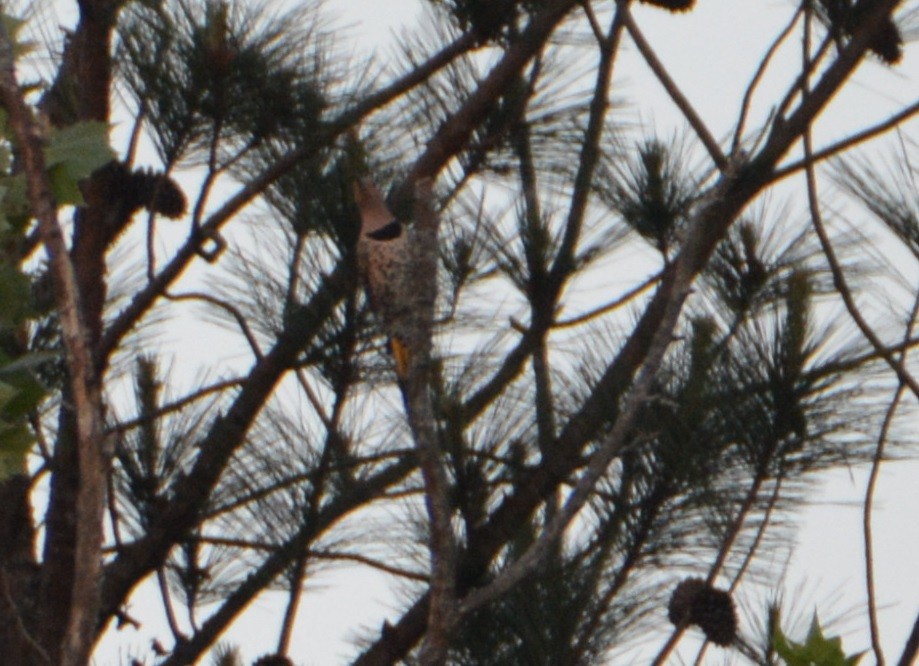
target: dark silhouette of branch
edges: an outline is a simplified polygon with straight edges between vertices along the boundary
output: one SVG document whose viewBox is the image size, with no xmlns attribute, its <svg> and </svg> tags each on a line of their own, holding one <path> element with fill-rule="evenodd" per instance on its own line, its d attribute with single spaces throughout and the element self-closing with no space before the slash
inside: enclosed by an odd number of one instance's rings
<svg viewBox="0 0 919 666">
<path fill-rule="evenodd" d="M 741 110 L 736 125 L 732 142 L 731 153 L 735 153 L 741 148 L 746 122 L 753 96 L 757 87 L 778 49 L 790 34 L 802 14 L 802 7 L 799 7 L 783 30 L 778 34 L 761 60 L 745 91 L 741 104 Z"/>
<path fill-rule="evenodd" d="M 810 162 L 816 164 L 843 153 L 863 143 L 870 141 L 891 130 L 896 129 L 919 112 L 919 100 L 879 123 L 855 134 L 845 139 L 813 152 Z M 772 183 L 805 169 L 808 163 L 805 158 L 785 165 L 777 169 L 773 174 Z"/>
<path fill-rule="evenodd" d="M 863 527 L 865 558 L 866 587 L 868 602 L 868 615 L 872 646 L 878 666 L 884 666 L 885 660 L 880 639 L 880 631 L 877 613 L 876 588 L 875 584 L 872 527 L 873 500 L 886 446 L 888 433 L 901 401 L 905 387 L 901 380 L 898 385 L 889 405 L 879 432 L 863 503 Z M 908 340 L 915 326 L 917 313 L 919 313 L 919 295 L 917 295 L 903 339 Z M 907 349 L 899 353 L 899 362 L 905 365 Z"/>
<path fill-rule="evenodd" d="M 216 483 L 233 452 L 241 445 L 248 430 L 284 372 L 293 367 L 300 351 L 307 346 L 319 329 L 324 319 L 342 296 L 342 288 L 347 276 L 340 266 L 322 281 L 311 301 L 290 316 L 288 324 L 273 348 L 254 365 L 234 402 L 222 417 L 218 418 L 199 446 L 200 453 L 189 473 L 177 480 L 172 494 L 173 500 L 154 520 L 144 537 L 127 546 L 106 568 L 101 620 L 109 617 L 139 580 L 160 565 L 173 544 L 196 523 L 202 503 Z"/>
<path fill-rule="evenodd" d="M 635 22 L 628 8 L 628 3 L 619 1 L 618 6 L 623 15 L 623 20 L 632 39 L 648 65 L 654 73 L 674 103 L 679 109 L 697 135 L 709 154 L 718 169 L 723 171 L 727 167 L 728 162 L 721 148 L 701 118 L 688 100 L 670 76 L 665 66 L 661 63 Z"/>
<path fill-rule="evenodd" d="M 913 666 L 919 653 L 919 617 L 918 615 L 898 662 L 898 666 Z"/>
<path fill-rule="evenodd" d="M 303 583 L 305 575 L 307 558 L 304 554 L 296 560 L 291 578 L 289 595 L 283 618 L 281 632 L 278 641 L 277 654 L 288 654 L 293 627 L 303 590 Z"/>
<path fill-rule="evenodd" d="M 897 376 L 899 380 L 919 399 L 919 383 L 906 368 L 904 363 L 897 360 L 863 317 L 856 304 L 823 222 L 817 191 L 815 170 L 812 162 L 805 169 L 811 220 L 830 268 L 833 278 L 833 283 L 850 316 L 864 336 Z M 805 160 L 810 160 L 812 154 L 809 135 L 805 132 L 804 139 Z"/>
<path fill-rule="evenodd" d="M 149 414 L 137 418 L 119 422 L 106 430 L 107 435 L 116 435 L 143 425 L 147 425 L 163 416 L 178 412 L 201 399 L 220 393 L 226 390 L 239 387 L 242 383 L 240 377 L 217 382 L 191 392 L 177 400 L 160 406 Z"/>
<path fill-rule="evenodd" d="M 533 56 L 539 52 L 552 32 L 577 3 L 576 0 L 550 0 L 530 21 L 523 31 L 476 89 L 466 100 L 441 126 L 427 144 L 425 151 L 416 160 L 404 181 L 407 186 L 428 177 L 434 178 L 448 162 L 452 158 L 464 148 L 473 131 L 486 117 L 497 99 L 502 95 L 508 84 L 516 78 Z M 409 198 L 410 191 L 405 190 L 395 197 L 402 200 Z"/>
<path fill-rule="evenodd" d="M 381 470 L 354 488 L 349 494 L 340 496 L 318 511 L 313 519 L 308 520 L 279 548 L 270 553 L 223 601 L 218 609 L 205 620 L 197 632 L 185 642 L 177 644 L 171 654 L 162 662 L 162 666 L 182 666 L 196 662 L 213 643 L 223 631 L 266 585 L 279 576 L 288 566 L 305 552 L 311 542 L 319 537 L 337 521 L 371 497 L 375 497 L 383 489 L 397 483 L 415 468 L 412 462 L 400 461 Z"/>
</svg>

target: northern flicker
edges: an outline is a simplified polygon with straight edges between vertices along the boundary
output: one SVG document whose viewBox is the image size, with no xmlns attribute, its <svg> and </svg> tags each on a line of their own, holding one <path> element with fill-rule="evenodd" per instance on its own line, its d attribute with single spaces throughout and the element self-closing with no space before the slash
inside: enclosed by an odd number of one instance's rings
<svg viewBox="0 0 919 666">
<path fill-rule="evenodd" d="M 414 311 L 414 300 L 412 296 L 411 253 L 409 231 L 390 211 L 380 191 L 370 179 L 362 179 L 354 184 L 354 196 L 361 215 L 361 226 L 357 246 L 358 265 L 372 308 L 380 319 L 389 342 L 399 378 L 406 379 L 409 366 L 412 342 L 418 336 L 418 324 Z"/>
</svg>

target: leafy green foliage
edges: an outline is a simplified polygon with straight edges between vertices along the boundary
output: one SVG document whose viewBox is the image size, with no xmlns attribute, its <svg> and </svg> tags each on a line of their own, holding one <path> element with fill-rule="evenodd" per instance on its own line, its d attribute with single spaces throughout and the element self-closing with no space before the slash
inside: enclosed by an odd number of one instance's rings
<svg viewBox="0 0 919 666">
<path fill-rule="evenodd" d="M 81 204 L 83 199 L 79 189 L 79 182 L 97 169 L 113 159 L 114 154 L 108 142 L 108 128 L 106 123 L 87 121 L 51 131 L 45 151 L 45 159 L 49 178 L 56 201 L 59 205 L 74 204 Z"/>
<path fill-rule="evenodd" d="M 773 631 L 772 640 L 775 651 L 785 662 L 789 666 L 856 666 L 861 659 L 862 653 L 847 656 L 842 648 L 842 639 L 837 636 L 825 636 L 819 622 L 817 614 L 814 614 L 809 632 L 804 642 L 800 643 L 790 640 L 781 629 L 776 610 L 772 608 L 773 620 Z"/>
<path fill-rule="evenodd" d="M 34 411 L 45 396 L 45 389 L 29 371 L 22 358 L 17 361 L 12 361 L 0 353 L 0 479 L 21 472 L 24 458 L 34 440 L 28 425 L 28 416 Z"/>
<path fill-rule="evenodd" d="M 28 352 L 22 342 L 21 333 L 29 320 L 38 316 L 32 293 L 32 281 L 21 269 L 15 251 L 32 218 L 24 172 L 13 172 L 12 157 L 14 142 L 8 138 L 0 143 L 0 248 L 4 248 L 0 256 L 0 478 L 21 472 L 26 454 L 34 441 L 29 425 L 29 419 L 46 395 L 46 389 L 34 374 L 38 366 L 56 356 L 55 352 Z M 79 183 L 101 166 L 111 161 L 113 154 L 109 145 L 107 124 L 99 122 L 81 122 L 66 128 L 50 131 L 45 149 L 47 174 L 57 205 L 83 203 Z M 3 135 L 9 136 L 5 115 L 0 117 Z M 3 17 L 9 31 L 13 19 Z"/>
</svg>

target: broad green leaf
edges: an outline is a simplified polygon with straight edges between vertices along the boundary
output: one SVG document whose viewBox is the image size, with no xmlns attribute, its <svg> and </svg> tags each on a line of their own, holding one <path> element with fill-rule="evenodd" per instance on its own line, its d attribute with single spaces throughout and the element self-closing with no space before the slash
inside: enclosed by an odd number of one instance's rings
<svg viewBox="0 0 919 666">
<path fill-rule="evenodd" d="M 24 424 L 7 424 L 0 421 L 0 481 L 23 471 L 25 467 L 25 459 L 34 441 L 32 434 Z"/>
<path fill-rule="evenodd" d="M 0 376 L 6 373 L 13 373 L 25 370 L 31 370 L 38 366 L 60 357 L 62 353 L 54 351 L 37 351 L 27 353 L 4 365 L 0 366 Z"/>
<path fill-rule="evenodd" d="M 2 384 L 15 388 L 15 393 L 7 398 L 0 407 L 0 417 L 9 420 L 24 418 L 39 405 L 45 394 L 45 389 L 32 374 L 22 369 L 3 378 Z"/>
<path fill-rule="evenodd" d="M 25 320 L 32 313 L 31 304 L 31 286 L 29 278 L 19 271 L 17 267 L 5 262 L 0 261 L 0 330 L 13 327 Z"/>
<path fill-rule="evenodd" d="M 4 381 L 0 381 L 0 411 L 15 398 L 18 392 L 17 388 L 11 384 Z"/>
<path fill-rule="evenodd" d="M 0 173 L 6 174 L 10 172 L 12 161 L 12 153 L 8 145 L 0 143 Z"/>
<path fill-rule="evenodd" d="M 94 121 L 85 121 L 64 128 L 52 130 L 45 152 L 46 166 L 50 167 L 64 164 L 73 176 L 79 179 L 87 177 L 95 170 L 113 159 L 114 154 L 108 143 L 108 127 L 106 123 Z"/>
<path fill-rule="evenodd" d="M 0 198 L 0 221 L 6 221 L 7 228 L 0 227 L 0 233 L 18 233 L 23 230 L 31 217 L 27 195 L 24 175 L 20 173 L 14 176 L 0 176 L 0 183 L 4 189 Z"/>
<path fill-rule="evenodd" d="M 34 440 L 33 436 L 26 426 L 22 424 L 10 424 L 0 422 L 0 450 L 5 454 L 11 454 L 19 456 L 25 455 L 29 450 Z"/>
<path fill-rule="evenodd" d="M 113 159 L 114 154 L 108 143 L 108 126 L 101 122 L 83 122 L 60 129 L 56 129 L 51 132 L 48 145 L 45 150 L 45 159 L 52 190 L 58 205 L 84 203 L 78 185 L 79 181 L 87 177 L 94 171 Z"/>
<path fill-rule="evenodd" d="M 859 653 L 849 656 L 844 654 L 841 637 L 825 637 L 815 612 L 805 643 L 797 643 L 788 639 L 781 630 L 780 626 L 776 623 L 772 639 L 773 647 L 778 654 L 788 666 L 855 666 L 863 655 Z"/>
<path fill-rule="evenodd" d="M 0 419 L 11 421 L 26 417 L 42 400 L 46 392 L 43 386 L 27 368 L 30 363 L 27 356 L 22 359 L 11 360 L 0 351 Z"/>
<path fill-rule="evenodd" d="M 84 203 L 84 199 L 78 185 L 80 178 L 76 177 L 66 164 L 57 164 L 48 168 L 48 176 L 55 202 L 59 205 L 64 205 L 68 204 L 79 205 Z"/>
</svg>

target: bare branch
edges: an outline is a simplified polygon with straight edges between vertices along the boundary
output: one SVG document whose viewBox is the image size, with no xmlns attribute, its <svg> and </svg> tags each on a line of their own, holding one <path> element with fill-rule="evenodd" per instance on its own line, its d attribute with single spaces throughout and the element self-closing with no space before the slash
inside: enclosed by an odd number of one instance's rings
<svg viewBox="0 0 919 666">
<path fill-rule="evenodd" d="M 413 243 L 410 247 L 410 281 L 417 286 L 411 306 L 419 315 L 418 325 L 424 329 L 415 336 L 406 375 L 400 384 L 425 486 L 425 502 L 429 518 L 431 569 L 431 599 L 427 632 L 419 657 L 420 663 L 433 666 L 444 662 L 455 622 L 454 582 L 456 570 L 456 546 L 452 523 L 452 505 L 449 482 L 438 435 L 431 396 L 432 376 L 431 340 L 437 284 L 435 277 L 437 270 L 437 240 L 438 220 L 434 207 L 430 178 L 416 183 L 413 230 Z"/>
<path fill-rule="evenodd" d="M 919 113 L 919 101 L 916 101 L 878 124 L 867 128 L 845 139 L 813 152 L 810 162 L 816 164 L 847 151 L 861 144 L 871 140 L 891 130 L 901 127 L 903 123 Z M 777 168 L 772 177 L 772 182 L 776 182 L 807 167 L 808 159 L 802 159 Z"/>
<path fill-rule="evenodd" d="M 616 310 L 626 305 L 652 287 L 660 282 L 663 274 L 659 272 L 653 275 L 640 284 L 634 287 L 621 296 L 602 306 L 566 320 L 559 321 L 554 324 L 553 328 L 562 328 L 575 327 Z"/>
<path fill-rule="evenodd" d="M 741 110 L 736 126 L 732 143 L 732 154 L 740 149 L 746 122 L 754 92 L 766 71 L 773 57 L 781 45 L 789 35 L 802 14 L 803 6 L 799 6 L 786 26 L 773 41 L 766 53 L 761 60 L 755 73 L 745 91 L 741 105 Z"/>
<path fill-rule="evenodd" d="M 863 523 L 867 596 L 868 600 L 868 615 L 872 646 L 878 666 L 884 666 L 885 661 L 880 639 L 880 631 L 877 613 L 876 588 L 875 584 L 872 527 L 872 519 L 873 501 L 886 446 L 888 432 L 898 409 L 905 387 L 901 380 L 892 398 L 879 432 L 863 505 Z M 919 295 L 918 293 L 904 334 L 904 341 L 909 339 L 915 326 L 917 314 L 919 310 Z M 899 362 L 905 365 L 907 349 L 899 353 Z"/>
<path fill-rule="evenodd" d="M 852 319 L 864 336 L 897 376 L 900 382 L 909 388 L 918 399 L 919 397 L 919 382 L 909 372 L 903 362 L 897 360 L 863 317 L 856 304 L 823 222 L 817 191 L 815 168 L 811 162 L 805 169 L 811 220 L 830 268 L 834 285 Z M 805 160 L 809 161 L 812 155 L 809 131 L 803 135 Z"/>
<path fill-rule="evenodd" d="M 916 658 L 919 653 L 919 616 L 917 616 L 900 658 L 898 662 L 898 666 L 914 666 Z"/>
<path fill-rule="evenodd" d="M 106 430 L 106 435 L 110 436 L 119 434 L 140 426 L 148 424 L 152 421 L 166 415 L 180 411 L 192 403 L 225 390 L 238 387 L 244 382 L 240 377 L 217 382 L 194 391 L 173 402 L 162 405 L 148 415 L 125 421 L 120 422 Z"/>
<path fill-rule="evenodd" d="M 679 109 L 704 145 L 713 161 L 722 172 L 727 166 L 728 162 L 721 148 L 699 115 L 671 77 L 654 52 L 635 22 L 628 8 L 628 4 L 620 1 L 618 5 L 623 16 L 623 20 L 629 33 L 648 65 L 654 73 L 674 103 Z"/>
<path fill-rule="evenodd" d="M 179 294 L 171 294 L 167 292 L 163 295 L 169 300 L 176 301 L 197 300 L 205 302 L 224 310 L 233 317 L 247 341 L 252 351 L 256 361 L 260 361 L 265 357 L 252 330 L 241 311 L 236 307 L 225 300 L 203 292 L 190 292 Z"/>
</svg>

